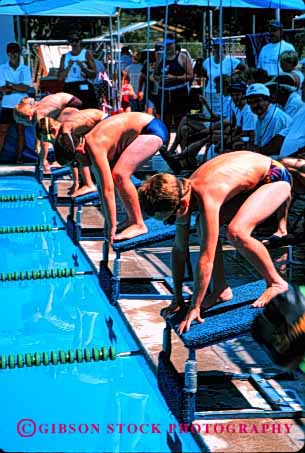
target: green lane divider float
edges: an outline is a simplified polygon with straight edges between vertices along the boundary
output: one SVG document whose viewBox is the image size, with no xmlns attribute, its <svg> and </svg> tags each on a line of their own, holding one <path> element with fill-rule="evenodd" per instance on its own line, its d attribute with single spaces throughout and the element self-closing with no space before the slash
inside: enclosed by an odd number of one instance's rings
<svg viewBox="0 0 305 453">
<path fill-rule="evenodd" d="M 4 272 L 0 273 L 0 281 L 4 282 L 9 281 L 32 280 L 43 279 L 58 278 L 69 277 L 73 277 L 77 274 L 75 268 L 54 268 L 56 269 L 36 270 L 17 272 L 10 272 L 6 273 Z"/>
<path fill-rule="evenodd" d="M 13 368 L 17 367 L 21 368 L 25 366 L 29 367 L 45 365 L 71 364 L 75 362 L 80 363 L 84 362 L 114 360 L 120 356 L 130 355 L 130 353 L 117 354 L 114 346 L 109 347 L 102 347 L 99 349 L 95 347 L 91 349 L 87 348 L 83 349 L 70 350 L 66 352 L 62 350 L 39 353 L 41 352 L 18 354 L 0 355 L 0 369 Z"/>
<path fill-rule="evenodd" d="M 20 195 L 0 195 L 0 202 L 9 202 L 26 201 L 34 201 L 36 197 L 35 196 L 34 194 L 22 194 Z"/>
<path fill-rule="evenodd" d="M 22 233 L 41 232 L 52 231 L 52 226 L 48 224 L 43 224 L 41 225 L 34 225 L 14 226 L 1 226 L 0 229 L 0 234 Z"/>
</svg>

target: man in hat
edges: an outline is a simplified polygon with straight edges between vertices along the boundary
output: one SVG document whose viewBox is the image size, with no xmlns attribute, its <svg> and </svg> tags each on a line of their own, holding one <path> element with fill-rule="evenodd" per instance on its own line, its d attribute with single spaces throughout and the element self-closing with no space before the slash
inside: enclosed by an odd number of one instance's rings
<svg viewBox="0 0 305 453">
<path fill-rule="evenodd" d="M 271 103 L 270 92 L 268 88 L 264 84 L 258 83 L 249 85 L 247 89 L 246 94 L 247 101 L 250 106 L 253 113 L 257 115 L 255 138 L 255 143 L 256 151 L 262 154 L 270 155 L 274 154 L 274 145 L 271 139 L 280 133 L 280 131 L 288 127 L 291 122 L 291 118 L 276 105 Z"/>
<path fill-rule="evenodd" d="M 280 56 L 283 52 L 290 51 L 296 51 L 293 45 L 285 41 L 282 37 L 283 31 L 283 27 L 279 20 L 272 20 L 269 24 L 270 42 L 264 45 L 261 50 L 259 54 L 257 67 L 260 68 L 265 69 L 270 77 L 276 76 L 281 72 L 280 63 Z"/>
<path fill-rule="evenodd" d="M 21 63 L 20 58 L 21 49 L 18 43 L 7 43 L 7 48 L 8 62 L 1 65 L 0 68 L 0 92 L 2 95 L 2 107 L 0 113 L 0 153 L 3 148 L 6 136 L 11 125 L 15 122 L 13 113 L 16 105 L 26 96 L 32 82 L 29 67 Z M 23 125 L 19 124 L 17 126 L 18 140 L 17 161 L 21 161 L 24 145 L 24 129 Z"/>
</svg>

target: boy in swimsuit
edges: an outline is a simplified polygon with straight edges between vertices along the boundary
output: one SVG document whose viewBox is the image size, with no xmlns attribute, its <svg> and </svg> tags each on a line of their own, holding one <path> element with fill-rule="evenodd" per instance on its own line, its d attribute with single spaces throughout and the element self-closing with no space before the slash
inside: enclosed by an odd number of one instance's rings
<svg viewBox="0 0 305 453">
<path fill-rule="evenodd" d="M 76 155 L 79 162 L 86 165 L 90 162 L 91 168 L 95 176 L 102 203 L 105 218 L 107 238 L 111 244 L 114 239 L 119 240 L 129 239 L 146 233 L 147 229 L 143 219 L 136 189 L 130 179 L 137 167 L 150 157 L 155 154 L 168 138 L 168 132 L 164 123 L 150 115 L 138 112 L 120 113 L 101 122 L 85 135 L 85 145 L 82 151 L 77 148 L 78 143 L 73 135 L 66 133 L 59 134 L 55 146 L 56 159 L 63 164 L 72 162 Z M 116 217 L 115 186 L 127 212 L 128 220 L 128 226 L 120 234 L 116 235 Z"/>
<path fill-rule="evenodd" d="M 226 301 L 232 299 L 232 290 L 226 283 L 219 239 L 219 228 L 221 223 L 226 223 L 228 237 L 237 249 L 256 269 L 267 283 L 267 288 L 263 293 L 251 306 L 262 307 L 270 302 L 273 297 L 286 291 L 289 286 L 277 272 L 265 246 L 251 235 L 255 227 L 270 216 L 289 198 L 291 191 L 291 180 L 289 172 L 279 163 L 266 156 L 246 151 L 237 151 L 218 156 L 198 168 L 188 180 L 184 178 L 180 181 L 173 175 L 161 173 L 153 176 L 142 184 L 139 190 L 139 196 L 143 209 L 149 215 L 168 222 L 176 222 L 177 229 L 172 255 L 172 271 L 174 283 L 174 299 L 171 305 L 162 312 L 164 317 L 180 309 L 184 304 L 182 293 L 182 286 L 188 243 L 190 215 L 193 209 L 199 211 L 200 254 L 195 275 L 193 298 L 188 313 L 179 326 L 179 334 L 188 331 L 193 320 L 203 322 L 200 311 L 220 301 Z M 212 294 L 205 296 L 212 276 L 213 278 L 214 290 Z"/>
<path fill-rule="evenodd" d="M 19 124 L 22 124 L 26 126 L 31 126 L 36 125 L 36 137 L 40 140 L 41 152 L 41 158 L 44 170 L 45 171 L 50 171 L 50 166 L 47 160 L 49 145 L 52 141 L 48 132 L 49 126 L 49 118 L 57 119 L 64 108 L 69 107 L 79 108 L 82 104 L 80 100 L 71 94 L 65 93 L 56 93 L 42 98 L 39 102 L 30 97 L 26 97 L 21 100 L 19 104 L 15 107 L 14 114 L 15 121 Z"/>
<path fill-rule="evenodd" d="M 48 131 L 52 143 L 55 144 L 58 135 L 65 134 L 73 137 L 77 145 L 79 152 L 82 152 L 84 147 L 84 135 L 92 129 L 101 121 L 108 117 L 106 113 L 97 109 L 87 109 L 79 110 L 69 107 L 63 110 L 56 120 L 51 118 Z M 83 165 L 79 168 L 83 178 L 83 185 L 80 187 L 78 172 L 78 164 L 75 160 L 72 165 L 73 169 L 73 184 L 69 191 L 72 197 L 75 197 L 96 191 L 96 187 L 93 182 L 90 170 L 90 166 L 83 163 Z M 61 164 L 61 160 L 57 162 Z"/>
</svg>

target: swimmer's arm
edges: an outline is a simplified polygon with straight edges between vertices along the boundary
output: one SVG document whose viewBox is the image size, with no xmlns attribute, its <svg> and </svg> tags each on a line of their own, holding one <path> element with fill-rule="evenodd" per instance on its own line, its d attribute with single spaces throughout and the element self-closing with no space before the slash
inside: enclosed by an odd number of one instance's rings
<svg viewBox="0 0 305 453">
<path fill-rule="evenodd" d="M 85 137 L 87 146 L 90 150 L 90 157 L 95 170 L 98 174 L 98 187 L 100 195 L 103 201 L 105 219 L 108 229 L 107 236 L 108 234 L 108 240 L 112 243 L 114 239 L 116 228 L 116 209 L 114 185 L 107 155 L 107 152 L 100 147 L 93 144 L 90 136 L 86 135 Z"/>
<path fill-rule="evenodd" d="M 187 258 L 188 251 L 189 227 L 188 225 L 176 225 L 176 233 L 174 245 L 172 251 L 171 259 L 173 283 L 174 283 L 174 294 L 177 302 L 182 299 L 182 291 L 183 281 L 184 277 L 185 265 Z"/>
<path fill-rule="evenodd" d="M 220 207 L 214 200 L 207 200 L 203 203 L 202 201 L 200 208 L 200 254 L 195 272 L 194 285 L 194 289 L 192 301 L 192 307 L 199 311 L 204 299 L 211 279 L 218 240 L 219 236 L 219 213 Z"/>
</svg>

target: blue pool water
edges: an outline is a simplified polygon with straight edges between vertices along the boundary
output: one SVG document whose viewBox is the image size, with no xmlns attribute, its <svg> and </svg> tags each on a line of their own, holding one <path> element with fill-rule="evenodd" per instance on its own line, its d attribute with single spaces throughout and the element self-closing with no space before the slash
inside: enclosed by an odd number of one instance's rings
<svg viewBox="0 0 305 453">
<path fill-rule="evenodd" d="M 191 434 L 178 434 L 170 424 L 179 424 L 169 410 L 159 390 L 155 375 L 150 368 L 141 348 L 117 309 L 109 304 L 94 275 L 76 275 L 78 276 L 38 280 L 10 281 L 0 282 L 0 355 L 65 351 L 114 345 L 118 353 L 134 351 L 133 355 L 105 361 L 0 369 L 1 405 L 0 450 L 11 452 L 169 452 L 192 452 L 201 451 Z M 64 267 L 73 267 L 77 272 L 92 271 L 91 264 L 79 249 L 74 246 L 63 230 L 41 233 L 20 233 L 0 235 L 0 273 Z M 63 225 L 59 216 L 52 211 L 47 200 L 38 200 L 34 202 L 0 203 L 0 227 L 6 225 L 14 226 L 47 223 L 55 216 L 57 226 Z M 0 177 L 0 194 L 41 193 L 41 187 L 32 177 Z"/>
</svg>

